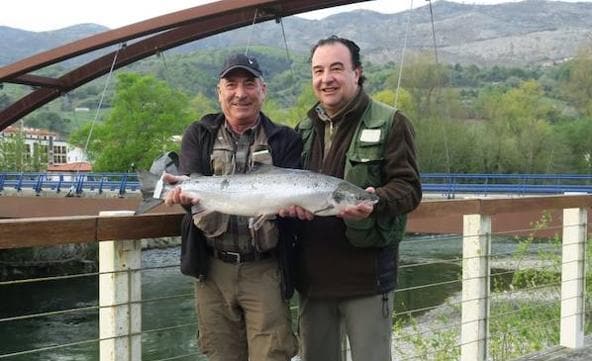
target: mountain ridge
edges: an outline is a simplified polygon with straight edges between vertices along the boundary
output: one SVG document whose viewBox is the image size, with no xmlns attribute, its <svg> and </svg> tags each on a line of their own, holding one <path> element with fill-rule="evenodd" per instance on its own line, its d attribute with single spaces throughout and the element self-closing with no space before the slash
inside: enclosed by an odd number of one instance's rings
<svg viewBox="0 0 592 361">
<path fill-rule="evenodd" d="M 575 55 L 578 48 L 590 40 L 591 30 L 589 24 L 592 17 L 592 3 L 581 2 L 577 3 L 541 0 L 529 0 L 491 5 L 462 4 L 440 0 L 432 3 L 438 56 L 442 62 L 489 66 L 496 65 L 519 66 L 560 62 Z M 243 44 L 262 45 L 284 48 L 287 44 L 289 50 L 300 53 L 307 53 L 312 45 L 319 39 L 334 34 L 353 39 L 361 48 L 365 61 L 380 63 L 396 62 L 400 59 L 406 32 L 408 53 L 433 51 L 432 25 L 428 5 L 394 14 L 383 14 L 368 10 L 359 10 L 331 15 L 321 20 L 310 20 L 293 16 L 283 19 L 282 23 L 287 37 L 284 41 L 282 27 L 273 22 L 262 23 L 216 35 L 169 50 L 184 53 L 200 49 L 221 48 Z M 5 65 L 30 55 L 109 29 L 98 24 L 79 24 L 62 29 L 45 32 L 33 32 L 0 26 L 0 65 Z M 72 63 L 83 62 L 87 58 L 81 57 L 68 61 Z"/>
</svg>

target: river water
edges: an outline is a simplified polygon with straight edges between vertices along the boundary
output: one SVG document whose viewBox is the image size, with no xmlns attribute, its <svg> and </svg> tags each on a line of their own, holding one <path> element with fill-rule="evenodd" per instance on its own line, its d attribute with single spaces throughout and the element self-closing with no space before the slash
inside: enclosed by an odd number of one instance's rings
<svg viewBox="0 0 592 361">
<path fill-rule="evenodd" d="M 0 321 L 0 361 L 94 361 L 98 360 L 98 275 L 83 277 L 59 280 L 5 285 L 0 286 L 0 319 L 13 318 L 31 314 L 47 313 L 40 317 Z M 143 268 L 155 268 L 142 271 L 142 299 L 149 301 L 142 304 L 142 343 L 143 361 L 154 361 L 172 358 L 179 361 L 206 360 L 199 352 L 196 340 L 195 315 L 193 303 L 193 283 L 192 278 L 180 275 L 178 268 L 179 247 L 143 251 Z M 461 272 L 457 259 L 463 251 L 459 237 L 414 237 L 401 243 L 401 262 L 399 289 L 395 298 L 395 308 L 397 312 L 440 305 L 451 295 L 460 290 L 460 281 L 441 285 L 404 291 L 405 288 L 459 280 Z M 493 254 L 509 254 L 516 244 L 511 241 L 500 241 L 493 244 Z M 87 308 L 80 311 L 58 314 L 51 313 L 76 308 Z"/>
</svg>

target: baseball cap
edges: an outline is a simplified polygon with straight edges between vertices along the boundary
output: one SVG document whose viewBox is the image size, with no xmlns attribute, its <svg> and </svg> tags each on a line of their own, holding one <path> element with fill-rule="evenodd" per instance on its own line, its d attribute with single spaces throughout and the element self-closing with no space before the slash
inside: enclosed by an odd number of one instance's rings
<svg viewBox="0 0 592 361">
<path fill-rule="evenodd" d="M 242 54 L 234 54 L 227 57 L 224 63 L 222 70 L 219 75 L 219 78 L 223 78 L 231 71 L 239 68 L 248 71 L 256 77 L 262 77 L 262 72 L 256 59 L 252 57 Z"/>
</svg>

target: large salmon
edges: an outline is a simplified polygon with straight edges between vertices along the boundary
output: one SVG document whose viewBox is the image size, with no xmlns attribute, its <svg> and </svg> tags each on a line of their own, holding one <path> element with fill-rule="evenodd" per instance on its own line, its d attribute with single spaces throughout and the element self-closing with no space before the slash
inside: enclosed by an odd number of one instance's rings
<svg viewBox="0 0 592 361">
<path fill-rule="evenodd" d="M 277 214 L 280 209 L 295 205 L 299 206 L 318 216 L 328 216 L 335 215 L 346 207 L 363 203 L 376 204 L 379 198 L 373 193 L 368 192 L 342 179 L 304 170 L 281 168 L 270 166 L 260 166 L 255 170 L 246 174 L 239 174 L 219 176 L 193 176 L 179 184 L 183 191 L 193 193 L 200 198 L 199 206 L 207 211 L 215 211 L 227 214 L 255 217 L 271 216 Z M 160 177 L 149 172 L 139 172 L 138 175 L 144 200 L 137 213 L 142 213 L 163 201 L 168 191 L 177 185 L 165 184 Z"/>
</svg>

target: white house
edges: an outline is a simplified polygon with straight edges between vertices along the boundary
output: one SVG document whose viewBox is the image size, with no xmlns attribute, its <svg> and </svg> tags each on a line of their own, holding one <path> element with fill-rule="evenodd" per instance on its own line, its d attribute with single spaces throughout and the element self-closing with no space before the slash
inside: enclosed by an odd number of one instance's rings
<svg viewBox="0 0 592 361">
<path fill-rule="evenodd" d="M 25 150 L 25 154 L 29 157 L 33 156 L 35 152 L 40 149 L 47 153 L 48 157 L 48 169 L 49 167 L 71 163 L 88 163 L 88 159 L 81 148 L 73 146 L 67 143 L 58 133 L 44 129 L 10 126 L 0 133 L 0 141 L 12 137 L 14 137 L 22 132 L 24 134 Z"/>
</svg>

